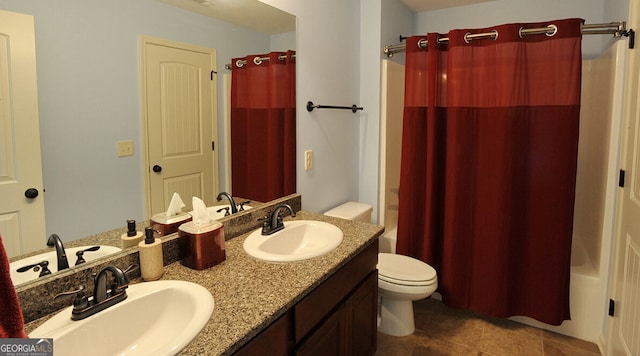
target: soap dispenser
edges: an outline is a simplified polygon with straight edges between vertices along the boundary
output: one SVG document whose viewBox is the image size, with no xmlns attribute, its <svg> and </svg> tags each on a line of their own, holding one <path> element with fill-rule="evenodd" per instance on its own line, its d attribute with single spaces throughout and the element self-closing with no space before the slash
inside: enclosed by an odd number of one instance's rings
<svg viewBox="0 0 640 356">
<path fill-rule="evenodd" d="M 136 230 L 136 220 L 127 220 L 127 233 L 121 235 L 121 239 L 122 249 L 125 249 L 136 246 L 142 241 L 144 237 L 142 232 Z"/>
<path fill-rule="evenodd" d="M 160 279 L 164 272 L 162 244 L 162 240 L 158 238 L 155 238 L 154 234 L 155 230 L 151 227 L 147 227 L 145 230 L 145 239 L 139 243 L 139 253 L 141 274 L 144 281 L 152 281 Z"/>
</svg>

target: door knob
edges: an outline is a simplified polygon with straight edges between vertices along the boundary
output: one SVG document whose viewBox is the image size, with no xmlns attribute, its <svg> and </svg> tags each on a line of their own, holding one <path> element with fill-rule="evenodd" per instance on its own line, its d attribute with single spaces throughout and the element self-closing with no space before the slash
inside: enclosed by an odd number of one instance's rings
<svg viewBox="0 0 640 356">
<path fill-rule="evenodd" d="M 158 165 L 154 165 L 152 169 L 155 173 L 158 173 L 162 171 L 162 167 Z"/>
<path fill-rule="evenodd" d="M 39 195 L 39 191 L 37 189 L 33 188 L 30 188 L 26 190 L 24 194 L 26 198 L 30 199 L 34 199 L 35 198 Z"/>
</svg>

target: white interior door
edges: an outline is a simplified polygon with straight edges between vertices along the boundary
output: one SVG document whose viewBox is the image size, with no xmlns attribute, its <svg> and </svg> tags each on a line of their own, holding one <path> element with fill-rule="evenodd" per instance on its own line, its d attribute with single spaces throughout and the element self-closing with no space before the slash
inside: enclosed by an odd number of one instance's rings
<svg viewBox="0 0 640 356">
<path fill-rule="evenodd" d="M 619 218 L 615 238 L 614 274 L 612 280 L 611 297 L 615 302 L 615 316 L 609 320 L 607 327 L 607 355 L 640 355 L 640 168 L 640 53 L 638 49 L 628 51 L 627 81 L 624 112 L 625 126 L 623 143 L 622 168 L 626 173 L 625 186 L 621 189 L 620 209 L 618 213 Z M 630 23 L 636 27 L 628 26 L 635 29 L 640 23 L 640 0 L 630 0 Z"/>
<path fill-rule="evenodd" d="M 0 11 L 0 233 L 9 257 L 45 248 L 46 236 L 40 144 L 35 49 L 34 21 L 32 16 L 4 11 Z"/>
<path fill-rule="evenodd" d="M 179 193 L 186 206 L 185 211 L 191 210 L 192 197 L 199 197 L 208 205 L 213 203 L 218 184 L 217 156 L 214 152 L 213 142 L 217 134 L 216 116 L 217 110 L 216 95 L 215 50 L 156 38 L 142 37 L 142 44 L 144 120 L 146 127 L 147 184 L 148 208 L 150 215 L 165 211 L 174 192 Z"/>
</svg>

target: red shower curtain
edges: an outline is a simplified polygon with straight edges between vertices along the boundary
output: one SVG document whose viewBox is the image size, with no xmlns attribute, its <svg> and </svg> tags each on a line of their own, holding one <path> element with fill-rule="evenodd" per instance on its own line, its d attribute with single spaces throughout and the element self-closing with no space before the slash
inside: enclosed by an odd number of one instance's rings
<svg viewBox="0 0 640 356">
<path fill-rule="evenodd" d="M 436 45 L 439 34 L 428 34 L 428 49 L 419 49 L 417 43 L 422 37 L 412 37 L 407 40 L 406 72 L 398 231 L 398 253 L 414 256 L 432 265 L 438 271 L 440 292 L 446 305 L 471 309 L 497 317 L 524 315 L 555 326 L 569 318 L 569 274 L 579 121 L 581 66 L 581 19 L 569 19 L 545 23 L 511 24 L 484 29 L 450 31 L 448 44 Z M 550 24 L 557 26 L 557 34 L 519 36 L 519 28 L 543 28 Z M 485 33 L 498 30 L 497 39 L 478 39 L 466 44 L 465 33 Z"/>
<path fill-rule="evenodd" d="M 296 192 L 295 150 L 296 146 L 295 83 L 295 62 L 292 51 L 256 55 L 233 59 L 231 98 L 231 127 L 232 189 L 233 195 L 258 201 L 265 202 Z M 237 60 L 246 60 L 246 64 L 238 67 Z M 254 60 L 265 57 L 270 60 Z"/>
</svg>

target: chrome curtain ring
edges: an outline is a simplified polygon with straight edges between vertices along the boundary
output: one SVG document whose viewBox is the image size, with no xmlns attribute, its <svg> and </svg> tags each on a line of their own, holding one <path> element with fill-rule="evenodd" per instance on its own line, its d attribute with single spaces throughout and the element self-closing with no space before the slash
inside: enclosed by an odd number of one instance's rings
<svg viewBox="0 0 640 356">
<path fill-rule="evenodd" d="M 255 63 L 253 64 L 259 65 L 263 62 L 262 61 L 259 57 L 254 57 L 253 62 Z"/>
<path fill-rule="evenodd" d="M 525 37 L 522 31 L 523 31 L 524 27 L 520 27 L 518 32 L 519 36 L 521 39 Z"/>
<path fill-rule="evenodd" d="M 468 44 L 472 43 L 471 42 L 471 40 L 467 37 L 472 34 L 469 32 L 467 32 L 464 36 L 464 38 L 463 36 L 465 42 Z"/>
<path fill-rule="evenodd" d="M 550 37 L 554 36 L 557 32 L 558 29 L 556 25 L 552 24 L 546 27 L 550 28 L 549 27 L 553 29 L 553 32 L 549 33 L 550 32 L 545 32 L 545 34 L 549 37 Z"/>
<path fill-rule="evenodd" d="M 493 30 L 492 33 L 494 33 L 493 40 L 497 40 L 499 35 L 499 32 L 497 30 Z"/>
<path fill-rule="evenodd" d="M 243 64 L 242 60 L 236 60 L 235 64 L 237 66 L 235 67 L 242 68 L 244 66 L 244 62 Z"/>
</svg>

